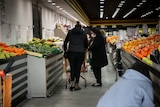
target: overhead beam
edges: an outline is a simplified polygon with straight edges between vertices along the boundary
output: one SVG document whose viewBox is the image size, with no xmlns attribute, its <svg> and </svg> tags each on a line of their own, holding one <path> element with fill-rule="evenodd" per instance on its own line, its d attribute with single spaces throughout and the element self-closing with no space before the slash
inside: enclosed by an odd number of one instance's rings
<svg viewBox="0 0 160 107">
<path fill-rule="evenodd" d="M 137 19 L 133 20 L 91 20 L 90 23 L 91 26 L 94 26 L 97 25 L 95 26 L 100 25 L 132 25 L 147 24 L 158 24 L 158 19 Z"/>
</svg>

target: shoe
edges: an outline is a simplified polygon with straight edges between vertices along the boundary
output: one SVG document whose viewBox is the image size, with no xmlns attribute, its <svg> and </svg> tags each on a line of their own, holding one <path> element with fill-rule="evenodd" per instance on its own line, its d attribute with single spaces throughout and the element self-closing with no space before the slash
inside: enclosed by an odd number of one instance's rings
<svg viewBox="0 0 160 107">
<path fill-rule="evenodd" d="M 81 90 L 81 88 L 80 87 L 77 87 L 73 90 L 77 91 L 75 90 Z"/>
<path fill-rule="evenodd" d="M 99 83 L 98 83 L 93 83 L 92 86 L 95 87 L 99 87 L 103 85 Z"/>
<path fill-rule="evenodd" d="M 81 89 L 78 84 L 79 83 L 75 83 L 75 92 L 77 90 L 81 90 Z"/>
<path fill-rule="evenodd" d="M 74 91 L 72 90 L 76 88 L 72 86 L 70 88 L 69 87 L 70 91 Z"/>
</svg>

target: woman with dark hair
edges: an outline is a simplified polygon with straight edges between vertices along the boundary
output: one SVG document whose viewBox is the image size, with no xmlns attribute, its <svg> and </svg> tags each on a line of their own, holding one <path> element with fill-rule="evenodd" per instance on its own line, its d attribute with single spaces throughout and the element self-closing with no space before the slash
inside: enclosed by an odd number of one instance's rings
<svg viewBox="0 0 160 107">
<path fill-rule="evenodd" d="M 96 87 L 98 86 L 102 86 L 102 82 L 101 77 L 102 79 L 101 72 L 101 68 L 107 65 L 108 63 L 108 61 L 106 51 L 104 38 L 101 33 L 99 29 L 95 28 L 92 28 L 90 32 L 92 37 L 93 37 L 93 39 L 89 46 L 88 51 L 90 51 L 91 55 L 91 66 L 93 70 L 94 75 L 96 79 L 96 83 L 94 83 L 91 85 Z"/>
<path fill-rule="evenodd" d="M 79 22 L 77 22 L 77 23 L 73 29 L 69 31 L 65 39 L 64 43 L 63 47 L 64 45 L 64 52 L 66 53 L 67 50 L 67 58 L 68 58 L 71 70 L 71 84 L 70 89 L 72 92 L 73 88 L 75 90 L 80 90 L 79 84 L 80 72 L 82 64 L 84 61 L 85 57 L 85 53 L 88 47 L 88 42 L 86 34 L 81 28 L 81 26 Z M 67 45 L 69 44 L 69 46 Z M 67 47 L 68 46 L 68 49 Z"/>
</svg>

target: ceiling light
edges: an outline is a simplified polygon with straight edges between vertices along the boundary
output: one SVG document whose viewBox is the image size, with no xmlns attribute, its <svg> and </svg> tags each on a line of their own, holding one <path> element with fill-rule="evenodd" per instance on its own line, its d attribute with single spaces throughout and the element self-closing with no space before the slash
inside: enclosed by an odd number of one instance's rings
<svg viewBox="0 0 160 107">
<path fill-rule="evenodd" d="M 51 1 L 53 0 L 48 0 L 49 3 L 53 2 Z"/>
<path fill-rule="evenodd" d="M 116 18 L 115 17 L 120 10 L 120 8 L 117 8 L 113 15 L 112 14 L 112 18 Z"/>
<path fill-rule="evenodd" d="M 159 11 L 157 10 L 160 10 L 160 7 L 157 8 L 155 10 Z"/>
<path fill-rule="evenodd" d="M 160 18 L 160 15 L 157 16 Z"/>
<path fill-rule="evenodd" d="M 63 10 L 63 8 L 59 8 L 59 10 Z"/>
<path fill-rule="evenodd" d="M 128 12 L 125 16 L 122 17 L 125 18 L 136 10 L 138 8 L 133 8 L 132 10 Z"/>
<path fill-rule="evenodd" d="M 103 11 L 105 9 L 100 9 L 100 11 Z"/>
<path fill-rule="evenodd" d="M 138 4 L 137 7 L 138 7 L 142 6 Z"/>
<path fill-rule="evenodd" d="M 55 6 L 58 8 L 60 8 L 60 6 Z"/>
<path fill-rule="evenodd" d="M 139 3 L 139 5 L 143 5 L 143 3 Z"/>
<path fill-rule="evenodd" d="M 104 2 L 100 2 L 100 4 L 104 4 Z"/>
<path fill-rule="evenodd" d="M 106 0 L 100 0 L 101 2 Z"/>
<path fill-rule="evenodd" d="M 153 13 L 153 11 L 149 11 L 151 12 L 148 12 L 142 15 L 141 18 L 145 17 Z"/>
<path fill-rule="evenodd" d="M 104 8 L 104 6 L 100 6 L 100 8 Z"/>
<path fill-rule="evenodd" d="M 147 2 L 145 1 L 147 0 L 142 0 L 143 3 Z"/>
<path fill-rule="evenodd" d="M 100 18 L 103 18 L 103 12 L 100 12 Z"/>
<path fill-rule="evenodd" d="M 108 17 L 105 18 L 108 19 Z"/>
<path fill-rule="evenodd" d="M 52 3 L 52 5 L 56 5 L 56 3 Z"/>
<path fill-rule="evenodd" d="M 124 4 L 125 2 L 126 1 L 122 1 L 120 2 Z"/>
</svg>

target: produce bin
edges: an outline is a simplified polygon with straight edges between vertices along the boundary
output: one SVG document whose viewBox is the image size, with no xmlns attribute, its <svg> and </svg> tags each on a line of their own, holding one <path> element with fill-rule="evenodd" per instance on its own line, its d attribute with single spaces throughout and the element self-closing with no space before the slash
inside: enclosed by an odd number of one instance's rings
<svg viewBox="0 0 160 107">
<path fill-rule="evenodd" d="M 156 64 L 157 63 L 152 62 L 152 66 L 147 65 L 146 63 L 146 65 L 149 69 L 149 74 L 150 72 L 151 79 L 153 83 L 154 95 L 155 99 L 154 99 L 156 106 L 156 107 L 160 107 L 160 90 L 159 92 L 160 88 L 160 65 Z M 132 55 L 128 53 L 123 50 L 121 50 L 122 54 L 121 55 L 123 67 L 125 70 L 131 67 L 134 63 L 139 62 L 143 63 L 144 65 L 145 63 L 144 62 Z"/>
<path fill-rule="evenodd" d="M 28 55 L 28 92 L 28 97 L 32 98 L 33 97 L 46 97 L 50 96 L 59 83 L 62 81 L 63 67 L 63 55 L 61 54 L 57 54 L 59 55 L 51 55 L 47 57 L 43 58 L 36 57 L 34 56 Z"/>
<path fill-rule="evenodd" d="M 27 92 L 28 94 L 27 88 L 28 84 L 27 83 L 27 77 L 28 79 L 27 74 L 27 55 L 21 55 L 23 56 L 19 56 L 13 57 L 14 62 L 10 69 L 8 71 L 10 75 L 11 73 L 12 77 L 12 105 L 11 103 L 12 107 L 15 107 L 27 99 Z M 5 68 L 8 64 L 9 63 L 9 59 L 7 60 L 1 60 L 0 63 L 0 68 L 1 70 Z"/>
</svg>

